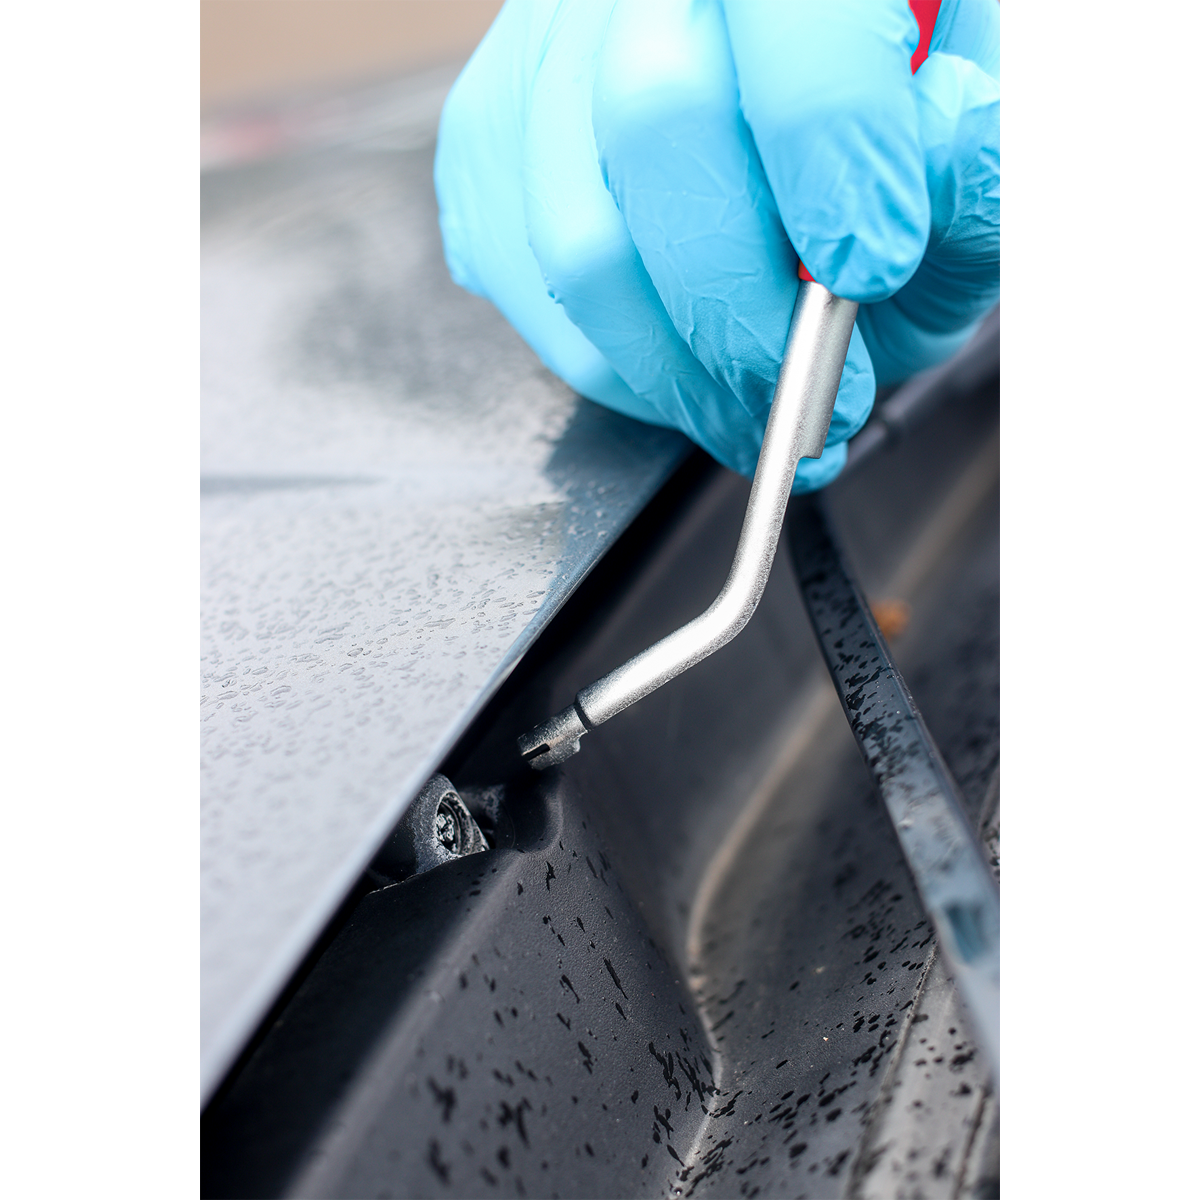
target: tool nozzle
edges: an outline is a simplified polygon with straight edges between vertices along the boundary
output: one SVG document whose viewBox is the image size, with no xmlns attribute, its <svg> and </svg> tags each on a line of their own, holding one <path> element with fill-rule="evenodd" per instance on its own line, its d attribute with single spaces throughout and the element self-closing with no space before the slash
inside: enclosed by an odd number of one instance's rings
<svg viewBox="0 0 1200 1200">
<path fill-rule="evenodd" d="M 580 750 L 580 739 L 588 730 L 576 707 L 572 705 L 519 738 L 518 745 L 521 756 L 529 765 L 538 770 L 543 770 L 564 761 Z"/>
</svg>

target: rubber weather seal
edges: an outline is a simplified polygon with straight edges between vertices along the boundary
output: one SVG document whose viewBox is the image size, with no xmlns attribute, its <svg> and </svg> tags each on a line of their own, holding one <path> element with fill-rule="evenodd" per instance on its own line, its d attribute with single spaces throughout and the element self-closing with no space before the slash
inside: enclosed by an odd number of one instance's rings
<svg viewBox="0 0 1200 1200">
<path fill-rule="evenodd" d="M 818 498 L 799 497 L 790 505 L 786 532 L 795 571 L 812 626 L 855 738 L 884 802 L 924 906 L 933 923 L 941 951 L 962 995 L 980 1044 L 999 1088 L 999 890 L 966 816 L 957 787 L 885 643 L 862 592 L 849 571 Z"/>
</svg>

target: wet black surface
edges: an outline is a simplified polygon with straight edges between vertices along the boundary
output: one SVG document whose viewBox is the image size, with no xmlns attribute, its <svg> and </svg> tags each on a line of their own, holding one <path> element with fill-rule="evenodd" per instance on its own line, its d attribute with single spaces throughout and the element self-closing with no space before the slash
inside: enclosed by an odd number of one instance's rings
<svg viewBox="0 0 1200 1200">
<path fill-rule="evenodd" d="M 791 574 L 782 556 L 755 620 L 727 649 L 604 726 L 565 767 L 540 778 L 516 761 L 515 735 L 567 702 L 577 688 L 703 607 L 722 581 L 745 503 L 745 482 L 697 465 L 611 554 L 443 766 L 468 801 L 502 785 L 507 845 L 366 896 L 204 1118 L 205 1195 L 478 1196 L 836 1196 L 846 1192 L 880 1088 L 934 943 L 893 832 L 819 661 Z M 913 622 L 892 648 L 970 809 L 981 806 L 998 758 L 996 505 L 987 498 L 961 520 L 911 594 Z M 995 396 L 982 396 L 871 466 L 832 505 L 853 557 L 876 595 L 995 423 Z"/>
<path fill-rule="evenodd" d="M 612 863 L 564 781 L 547 780 L 521 806 L 520 850 L 499 850 L 463 859 L 367 896 L 238 1079 L 207 1116 L 204 1190 L 207 1195 L 331 1194 L 462 1195 L 599 1195 L 620 1175 L 631 1190 L 652 1195 L 693 1134 L 713 1094 L 711 1060 L 689 995 L 661 948 L 649 937 L 612 872 Z M 629 1172 L 629 1155 L 636 1145 L 645 1161 Z M 237 1131 L 250 1128 L 256 1137 L 242 1143 Z"/>
<path fill-rule="evenodd" d="M 995 883 L 955 783 L 898 670 L 866 600 L 850 576 L 820 502 L 792 506 L 788 528 L 788 544 L 801 593 L 844 713 L 902 846 L 907 863 L 950 970 L 981 1018 L 976 1030 L 991 1064 L 996 1062 L 998 1028 L 999 904 Z"/>
<path fill-rule="evenodd" d="M 830 705 L 793 772 L 782 782 L 711 906 L 701 942 L 702 1004 L 712 1021 L 725 1092 L 740 1093 L 741 1128 L 707 1131 L 686 1194 L 818 1197 L 846 1195 L 884 1075 L 912 1014 L 916 989 L 927 967 L 935 941 L 891 827 L 839 709 Z M 989 502 L 938 579 L 917 600 L 913 625 L 899 641 L 896 656 L 911 667 L 921 695 L 937 698 L 930 717 L 970 811 L 978 813 L 998 760 L 998 637 L 996 508 Z M 965 1040 L 949 1066 L 960 1073 L 976 1052 Z"/>
</svg>

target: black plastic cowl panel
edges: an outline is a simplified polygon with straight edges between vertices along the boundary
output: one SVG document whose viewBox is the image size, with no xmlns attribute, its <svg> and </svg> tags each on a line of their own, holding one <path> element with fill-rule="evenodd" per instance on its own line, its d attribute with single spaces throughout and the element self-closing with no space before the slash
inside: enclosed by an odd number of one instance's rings
<svg viewBox="0 0 1200 1200">
<path fill-rule="evenodd" d="M 721 587 L 745 506 L 745 482 L 694 463 L 607 557 L 443 765 L 495 847 L 362 897 L 203 1115 L 203 1194 L 210 1196 L 836 1196 L 867 1178 L 878 1099 L 905 1038 L 920 1048 L 913 1069 L 944 1071 L 958 1103 L 975 1112 L 984 1098 L 971 1046 L 957 1026 L 925 1067 L 920 987 L 935 945 L 893 833 L 820 662 L 791 570 L 782 554 L 755 619 L 730 646 L 599 729 L 568 764 L 539 776 L 518 761 L 515 737 L 568 702 L 579 686 L 689 618 Z M 912 594 L 912 630 L 893 648 L 974 817 L 996 774 L 995 514 L 983 503 L 935 561 L 944 562 Z M 869 596 L 892 579 L 969 462 L 979 459 L 995 429 L 995 392 L 980 394 L 875 462 L 830 501 Z M 941 1163 L 942 1147 L 909 1148 Z"/>
<path fill-rule="evenodd" d="M 652 937 L 613 873 L 609 855 L 562 776 L 537 780 L 536 789 L 514 804 L 520 849 L 499 849 L 457 860 L 366 896 L 256 1050 L 204 1115 L 202 1185 L 205 1196 L 665 1195 L 713 1098 L 712 1070 L 701 1027 L 676 966 Z"/>
</svg>

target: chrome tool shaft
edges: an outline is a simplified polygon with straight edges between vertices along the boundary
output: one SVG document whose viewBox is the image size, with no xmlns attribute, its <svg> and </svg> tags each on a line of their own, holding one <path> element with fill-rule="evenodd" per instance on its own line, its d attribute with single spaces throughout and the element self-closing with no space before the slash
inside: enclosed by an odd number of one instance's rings
<svg viewBox="0 0 1200 1200">
<path fill-rule="evenodd" d="M 728 643 L 743 629 L 757 607 L 771 569 L 798 462 L 803 457 L 819 457 L 823 451 L 858 305 L 835 295 L 817 283 L 802 281 L 793 311 L 783 357 L 741 534 L 729 576 L 719 595 L 705 612 L 578 693 L 573 704 L 519 739 L 520 754 L 533 768 L 543 769 L 564 761 L 579 750 L 582 736 Z"/>
</svg>

